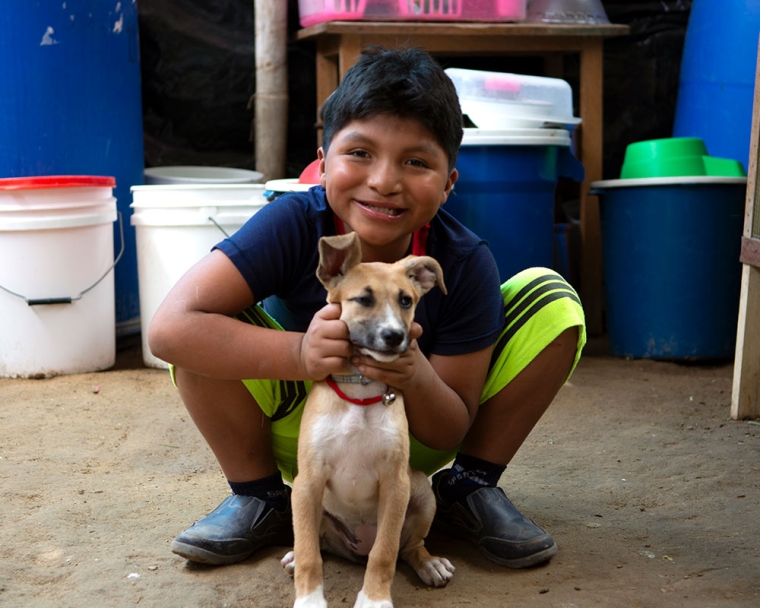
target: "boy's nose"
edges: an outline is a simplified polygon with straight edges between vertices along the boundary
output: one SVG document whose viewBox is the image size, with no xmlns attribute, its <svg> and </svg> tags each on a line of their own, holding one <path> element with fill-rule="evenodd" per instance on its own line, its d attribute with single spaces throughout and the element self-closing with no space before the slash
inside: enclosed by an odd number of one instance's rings
<svg viewBox="0 0 760 608">
<path fill-rule="evenodd" d="M 399 182 L 400 181 L 399 174 L 395 166 L 391 163 L 381 161 L 374 164 L 369 174 L 367 182 L 370 187 L 383 195 L 390 195 L 395 193 L 400 189 Z"/>
</svg>

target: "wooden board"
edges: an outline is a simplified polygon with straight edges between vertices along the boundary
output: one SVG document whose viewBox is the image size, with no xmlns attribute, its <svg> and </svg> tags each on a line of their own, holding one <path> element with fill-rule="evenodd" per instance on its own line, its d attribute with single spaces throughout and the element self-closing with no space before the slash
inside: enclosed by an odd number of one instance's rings
<svg viewBox="0 0 760 608">
<path fill-rule="evenodd" d="M 760 152 L 759 142 L 760 136 L 760 52 L 756 75 L 745 212 L 745 218 L 741 260 L 743 264 L 742 279 L 738 322 L 731 409 L 732 419 L 760 418 L 760 262 L 757 254 L 760 250 L 760 164 L 758 156 Z"/>
</svg>

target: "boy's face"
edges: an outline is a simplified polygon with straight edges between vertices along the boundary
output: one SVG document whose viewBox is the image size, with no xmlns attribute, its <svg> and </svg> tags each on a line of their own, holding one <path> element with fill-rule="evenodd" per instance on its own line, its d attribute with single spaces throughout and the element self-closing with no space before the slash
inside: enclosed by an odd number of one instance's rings
<svg viewBox="0 0 760 608">
<path fill-rule="evenodd" d="M 379 115 L 368 119 L 353 121 L 334 135 L 327 154 L 319 149 L 321 183 L 325 189 L 330 206 L 346 225 L 346 229 L 356 231 L 362 241 L 364 260 L 394 261 L 406 255 L 412 233 L 430 221 L 447 198 L 458 176 L 456 169 L 449 172 L 447 155 L 429 131 L 416 120 L 387 115 Z"/>
</svg>

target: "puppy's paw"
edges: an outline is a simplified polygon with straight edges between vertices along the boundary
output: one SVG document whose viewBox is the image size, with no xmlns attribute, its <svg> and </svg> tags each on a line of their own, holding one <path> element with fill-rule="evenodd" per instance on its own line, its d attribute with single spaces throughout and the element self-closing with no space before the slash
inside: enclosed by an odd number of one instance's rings
<svg viewBox="0 0 760 608">
<path fill-rule="evenodd" d="M 324 597 L 323 588 L 321 584 L 317 590 L 307 596 L 297 598 L 294 604 L 294 608 L 328 608 L 328 605 Z"/>
<path fill-rule="evenodd" d="M 355 603 L 354 608 L 393 608 L 393 604 L 390 600 L 386 600 L 376 601 L 368 599 L 362 590 L 358 595 Z"/>
<path fill-rule="evenodd" d="M 417 572 L 422 581 L 431 586 L 436 587 L 445 587 L 453 577 L 455 567 L 450 563 L 448 559 L 440 557 L 432 557 L 423 563 Z"/>
<path fill-rule="evenodd" d="M 294 551 L 289 551 L 281 560 L 281 564 L 284 569 L 288 574 L 293 575 L 295 568 L 295 558 Z"/>
</svg>

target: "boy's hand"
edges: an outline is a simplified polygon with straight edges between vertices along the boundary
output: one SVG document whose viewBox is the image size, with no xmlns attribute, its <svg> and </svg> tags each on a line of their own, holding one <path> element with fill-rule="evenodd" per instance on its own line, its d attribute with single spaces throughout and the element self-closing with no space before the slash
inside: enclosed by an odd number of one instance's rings
<svg viewBox="0 0 760 608">
<path fill-rule="evenodd" d="M 347 359 L 351 354 L 352 350 L 349 340 L 349 333 L 346 324 L 340 320 L 341 308 L 339 304 L 328 304 L 315 314 L 301 342 L 300 362 L 311 380 L 322 380 L 332 373 L 337 373 L 343 370 Z"/>
<path fill-rule="evenodd" d="M 414 379 L 419 364 L 420 358 L 425 359 L 418 346 L 417 340 L 422 334 L 422 327 L 414 321 L 409 331 L 410 343 L 406 351 L 395 360 L 388 362 L 380 362 L 367 355 L 359 355 L 352 357 L 351 362 L 365 376 L 385 383 L 402 391 Z"/>
</svg>

